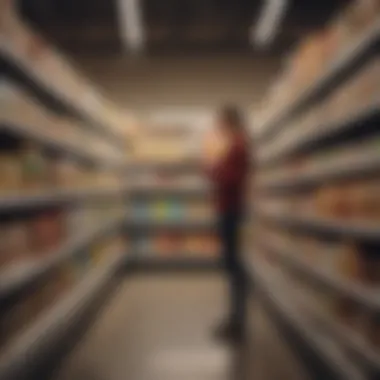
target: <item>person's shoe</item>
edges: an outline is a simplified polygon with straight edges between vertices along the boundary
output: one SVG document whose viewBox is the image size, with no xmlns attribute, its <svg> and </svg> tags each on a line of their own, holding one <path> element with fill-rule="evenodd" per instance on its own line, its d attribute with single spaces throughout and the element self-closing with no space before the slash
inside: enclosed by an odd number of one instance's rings
<svg viewBox="0 0 380 380">
<path fill-rule="evenodd" d="M 229 343 L 233 343 L 237 344 L 242 342 L 244 339 L 244 333 L 242 328 L 243 327 L 236 323 L 227 322 L 229 323 L 224 323 L 217 327 L 214 333 L 215 337 L 219 340 L 221 340 Z"/>
</svg>

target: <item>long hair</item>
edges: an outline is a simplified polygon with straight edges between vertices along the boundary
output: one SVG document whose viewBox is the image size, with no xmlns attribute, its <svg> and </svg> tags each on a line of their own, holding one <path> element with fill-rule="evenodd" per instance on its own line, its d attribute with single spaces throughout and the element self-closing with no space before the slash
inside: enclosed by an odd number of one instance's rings
<svg viewBox="0 0 380 380">
<path fill-rule="evenodd" d="M 231 105 L 226 105 L 221 107 L 218 113 L 219 120 L 221 121 L 224 127 L 234 132 L 238 132 L 242 134 L 249 141 L 246 125 L 246 121 L 244 116 L 241 110 L 237 106 Z"/>
</svg>

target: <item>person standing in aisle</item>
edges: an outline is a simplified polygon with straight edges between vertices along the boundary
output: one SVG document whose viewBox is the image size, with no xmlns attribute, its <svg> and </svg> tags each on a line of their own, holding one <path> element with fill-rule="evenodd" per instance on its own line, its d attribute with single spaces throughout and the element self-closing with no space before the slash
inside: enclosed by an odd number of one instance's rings
<svg viewBox="0 0 380 380">
<path fill-rule="evenodd" d="M 227 321 L 217 328 L 216 334 L 220 338 L 236 341 L 240 341 L 244 334 L 246 299 L 246 279 L 241 258 L 239 233 L 243 220 L 245 208 L 245 191 L 247 184 L 249 169 L 249 157 L 248 138 L 243 117 L 239 110 L 233 106 L 225 106 L 218 112 L 216 120 L 217 128 L 217 133 L 221 138 L 222 143 L 218 144 L 217 139 L 212 143 L 217 152 L 211 160 L 207 160 L 206 165 L 207 172 L 214 186 L 219 237 L 221 242 L 222 256 L 228 276 L 230 309 Z"/>
</svg>

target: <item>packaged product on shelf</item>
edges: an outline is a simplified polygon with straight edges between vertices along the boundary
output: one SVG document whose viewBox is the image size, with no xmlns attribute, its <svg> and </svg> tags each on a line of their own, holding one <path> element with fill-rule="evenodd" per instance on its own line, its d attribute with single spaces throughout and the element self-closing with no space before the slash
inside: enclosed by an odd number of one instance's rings
<svg viewBox="0 0 380 380">
<path fill-rule="evenodd" d="M 38 147 L 31 143 L 27 143 L 22 150 L 22 161 L 23 177 L 24 185 L 27 189 L 32 190 L 40 189 L 45 187 L 48 183 L 48 166 L 46 160 L 41 151 Z"/>
<path fill-rule="evenodd" d="M 299 92 L 306 89 L 310 84 L 316 81 L 323 70 L 326 60 L 326 48 L 325 43 L 327 32 L 325 31 L 320 31 L 304 39 L 302 44 L 297 51 L 293 59 L 292 69 L 294 73 L 292 83 L 291 91 Z"/>
<path fill-rule="evenodd" d="M 166 233 L 168 234 L 163 234 L 159 236 L 159 251 L 160 255 L 169 256 L 178 254 L 179 250 L 181 249 L 180 244 L 181 239 L 178 235 L 170 233 Z"/>
<path fill-rule="evenodd" d="M 372 178 L 370 179 L 362 180 L 355 182 L 351 185 L 351 195 L 352 207 L 355 219 L 356 220 L 361 222 L 374 223 L 380 221 L 380 201 L 379 197 L 380 185 L 380 178 Z"/>
<path fill-rule="evenodd" d="M 186 217 L 190 219 L 191 220 L 196 220 L 194 221 L 201 220 L 209 219 L 211 218 L 212 210 L 209 203 L 207 202 L 193 202 L 188 204 L 186 208 Z"/>
<path fill-rule="evenodd" d="M 186 236 L 183 246 L 183 250 L 188 254 L 194 254 L 192 253 L 196 252 L 196 241 L 193 235 L 190 235 Z"/>
<path fill-rule="evenodd" d="M 336 91 L 332 96 L 328 98 L 330 113 L 330 118 L 333 121 L 339 121 L 347 119 L 348 116 L 355 117 L 355 115 L 366 107 L 371 106 L 379 99 L 380 93 L 380 64 L 379 59 L 370 60 L 370 63 L 364 66 L 362 70 L 357 74 L 348 82 Z"/>
<path fill-rule="evenodd" d="M 183 204 L 180 203 L 182 202 L 175 201 L 171 201 L 169 205 L 168 204 L 169 212 L 169 217 L 171 220 L 180 221 L 182 220 L 184 216 L 183 213 L 184 209 Z"/>
<path fill-rule="evenodd" d="M 56 187 L 63 189 L 77 186 L 77 181 L 76 174 L 73 163 L 69 159 L 59 158 L 61 159 L 56 159 L 51 163 L 52 169 L 51 167 L 53 178 L 53 182 Z"/>
<path fill-rule="evenodd" d="M 51 253 L 51 250 L 56 249 L 65 242 L 66 234 L 66 230 L 65 215 L 63 211 L 59 210 L 51 210 L 47 211 L 41 212 L 32 217 L 30 223 L 30 234 L 33 254 L 37 257 L 43 257 L 46 255 Z"/>
<path fill-rule="evenodd" d="M 218 241 L 214 236 L 207 234 L 200 233 L 189 234 L 186 239 L 184 245 L 184 251 L 191 255 L 198 255 L 206 257 L 206 256 L 213 255 L 218 253 Z"/>
<path fill-rule="evenodd" d="M 28 232 L 26 223 L 22 221 L 7 219 L 0 225 L 0 266 L 1 270 L 12 264 L 17 264 L 28 263 L 31 258 L 31 250 Z"/>
<path fill-rule="evenodd" d="M 351 93 L 350 101 L 347 105 L 353 108 L 356 106 L 358 108 L 368 105 L 370 105 L 374 102 L 379 101 L 380 91 L 380 59 L 374 59 L 367 65 L 364 68 L 352 81 L 347 88 L 347 92 Z"/>
<path fill-rule="evenodd" d="M 1 174 L 0 179 L 0 193 L 10 194 L 16 191 L 21 191 L 23 186 L 22 173 L 22 167 L 20 157 L 15 153 L 0 154 L 0 170 Z"/>
<path fill-rule="evenodd" d="M 373 223 L 380 220 L 380 203 L 378 195 L 380 187 L 380 180 L 376 178 L 371 179 L 354 181 L 349 181 L 339 184 L 321 187 L 316 193 L 315 200 L 316 200 L 315 207 L 316 213 L 322 216 L 348 220 L 359 222 L 364 222 Z"/>
<path fill-rule="evenodd" d="M 344 37 L 344 31 L 342 25 L 342 23 L 337 20 L 333 20 L 326 28 L 324 42 L 323 41 L 324 47 L 324 52 L 325 68 L 329 67 L 331 64 L 337 57 L 340 52 L 340 46 Z"/>
<path fill-rule="evenodd" d="M 216 236 L 213 234 L 207 234 L 204 238 L 203 247 L 204 245 L 203 251 L 206 256 L 215 256 L 219 254 L 220 254 L 220 243 Z"/>
<path fill-rule="evenodd" d="M 352 217 L 352 205 L 351 192 L 350 188 L 344 185 L 330 185 L 321 187 L 316 191 L 315 202 L 315 206 L 316 214 L 323 217 L 341 219 L 346 219 Z"/>
<path fill-rule="evenodd" d="M 151 218 L 153 215 L 153 219 L 159 221 L 166 221 L 169 215 L 169 207 L 168 202 L 162 201 L 158 201 L 151 205 L 150 209 L 152 213 Z"/>
<path fill-rule="evenodd" d="M 378 16 L 380 11 L 380 4 L 378 0 L 356 0 L 353 4 L 346 9 L 342 16 L 342 22 L 344 26 L 344 39 L 347 44 L 351 43 L 360 36 L 378 20 Z"/>
</svg>

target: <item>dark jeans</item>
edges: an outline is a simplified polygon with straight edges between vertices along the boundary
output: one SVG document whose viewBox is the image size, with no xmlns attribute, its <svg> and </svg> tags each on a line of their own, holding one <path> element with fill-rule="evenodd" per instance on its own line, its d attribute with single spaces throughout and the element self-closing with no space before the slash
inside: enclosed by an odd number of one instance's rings
<svg viewBox="0 0 380 380">
<path fill-rule="evenodd" d="M 239 327 L 244 327 L 245 322 L 246 300 L 246 291 L 247 287 L 245 274 L 240 255 L 240 242 L 239 233 L 242 220 L 242 213 L 237 211 L 227 211 L 219 213 L 219 234 L 221 242 L 222 254 L 222 258 L 227 273 L 229 285 L 229 293 L 230 311 L 229 321 Z"/>
</svg>

